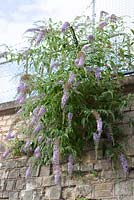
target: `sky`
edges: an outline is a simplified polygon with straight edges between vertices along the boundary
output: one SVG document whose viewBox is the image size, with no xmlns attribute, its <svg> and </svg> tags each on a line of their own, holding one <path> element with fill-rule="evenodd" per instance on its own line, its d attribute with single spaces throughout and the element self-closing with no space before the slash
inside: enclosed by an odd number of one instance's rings
<svg viewBox="0 0 134 200">
<path fill-rule="evenodd" d="M 71 21 L 75 17 L 79 15 L 86 14 L 92 17 L 92 9 L 91 4 L 92 0 L 0 0 L 0 51 L 1 53 L 2 44 L 6 44 L 10 46 L 14 46 L 18 45 L 23 46 L 23 33 L 29 28 L 33 27 L 33 24 L 35 21 L 44 19 L 51 18 L 57 21 L 59 20 L 66 21 Z M 15 65 L 11 66 L 12 65 L 6 65 L 4 66 L 0 66 L 0 102 L 3 102 L 12 100 L 16 93 L 16 85 L 19 80 L 14 78 L 17 72 L 15 69 L 17 69 Z M 114 13 L 115 14 L 121 16 L 125 16 L 123 15 L 134 17 L 134 0 L 96 0 L 96 19 L 98 19 L 99 14 L 102 10 L 106 11 L 110 14 Z M 133 21 L 128 17 L 128 21 Z M 134 22 L 133 25 L 134 28 Z"/>
<path fill-rule="evenodd" d="M 0 0 L 0 44 L 7 43 L 5 44 L 12 45 L 23 42 L 22 41 L 22 36 L 25 30 L 32 26 L 33 23 L 38 20 L 51 17 L 52 18 L 56 20 L 60 20 L 67 21 L 73 19 L 75 16 L 80 15 L 84 13 L 84 11 L 90 15 L 91 15 L 91 9 L 87 8 L 93 0 Z M 107 11 L 111 13 L 116 13 L 120 15 L 134 15 L 134 0 L 96 0 L 96 12 L 98 15 L 100 11 L 103 10 Z"/>
</svg>

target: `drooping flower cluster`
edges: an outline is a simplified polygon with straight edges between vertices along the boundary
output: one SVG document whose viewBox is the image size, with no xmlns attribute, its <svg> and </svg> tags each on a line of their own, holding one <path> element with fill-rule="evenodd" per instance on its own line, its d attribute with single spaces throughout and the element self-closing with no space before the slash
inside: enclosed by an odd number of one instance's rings
<svg viewBox="0 0 134 200">
<path fill-rule="evenodd" d="M 68 173 L 71 177 L 72 176 L 73 168 L 74 160 L 72 155 L 69 155 L 68 162 Z"/>
<path fill-rule="evenodd" d="M 30 177 L 31 173 L 31 167 L 29 166 L 26 171 L 25 176 L 26 178 Z"/>
<path fill-rule="evenodd" d="M 101 76 L 101 70 L 98 66 L 95 70 L 95 76 L 97 80 L 98 82 Z"/>
<path fill-rule="evenodd" d="M 75 65 L 78 67 L 83 67 L 85 62 L 85 56 L 84 52 L 79 52 L 78 58 L 76 59 L 75 60 Z"/>
<path fill-rule="evenodd" d="M 43 125 L 40 121 L 40 120 L 45 113 L 46 112 L 46 108 L 42 105 L 41 107 L 37 106 L 33 111 L 30 122 L 30 126 L 33 127 L 34 125 L 34 128 L 33 133 L 36 134 L 37 134 L 42 130 L 43 126 Z"/>
<path fill-rule="evenodd" d="M 11 152 L 11 149 L 7 149 L 2 155 L 2 158 L 4 158 L 8 157 Z"/>
<path fill-rule="evenodd" d="M 101 30 L 103 30 L 106 25 L 107 27 L 107 22 L 105 21 L 101 21 L 99 24 L 98 28 Z"/>
<path fill-rule="evenodd" d="M 40 43 L 43 39 L 44 36 L 47 31 L 47 29 L 43 30 L 40 30 L 40 31 L 37 36 L 36 40 L 36 44 L 40 44 Z"/>
<path fill-rule="evenodd" d="M 27 140 L 24 146 L 21 147 L 21 153 L 25 155 L 32 155 L 33 154 L 33 150 L 32 143 L 30 140 Z"/>
<path fill-rule="evenodd" d="M 71 127 L 73 115 L 73 113 L 69 112 L 68 115 L 68 126 Z"/>
<path fill-rule="evenodd" d="M 74 83 L 76 76 L 74 73 L 70 73 L 68 81 L 68 84 L 72 85 Z"/>
<path fill-rule="evenodd" d="M 57 139 L 54 143 L 53 150 L 53 160 L 52 158 L 53 169 L 55 180 L 54 179 L 56 185 L 57 184 L 58 184 L 60 180 L 60 174 L 61 176 L 60 167 L 60 155 L 59 146 L 59 142 Z"/>
<path fill-rule="evenodd" d="M 69 97 L 68 91 L 64 90 L 64 91 L 61 101 L 61 107 L 63 111 L 64 109 L 66 104 Z"/>
<path fill-rule="evenodd" d="M 10 130 L 6 136 L 6 140 L 7 138 L 9 140 L 14 138 L 15 136 L 16 135 L 12 132 Z"/>
<path fill-rule="evenodd" d="M 102 131 L 103 123 L 99 113 L 95 111 L 93 111 L 93 115 L 95 116 L 96 121 L 97 129 L 95 133 L 93 133 L 93 139 L 96 145 L 98 145 L 100 140 L 101 136 L 103 129 Z"/>
<path fill-rule="evenodd" d="M 61 31 L 64 33 L 70 26 L 69 22 L 64 22 L 64 23 L 61 28 Z"/>
<path fill-rule="evenodd" d="M 123 169 L 126 175 L 130 174 L 129 173 L 129 170 L 128 163 L 126 159 L 124 154 L 122 152 L 119 156 L 120 161 Z"/>
<path fill-rule="evenodd" d="M 19 85 L 17 89 L 17 93 L 20 95 L 17 97 L 17 101 L 19 104 L 23 104 L 25 102 L 27 94 L 29 90 L 29 86 L 28 85 L 25 81 L 21 80 Z"/>
<path fill-rule="evenodd" d="M 93 41 L 94 37 L 94 36 L 90 34 L 91 35 L 88 35 L 87 39 L 89 42 Z"/>
<path fill-rule="evenodd" d="M 51 61 L 50 68 L 51 72 L 55 67 L 57 67 L 61 64 L 57 61 Z"/>
<path fill-rule="evenodd" d="M 40 148 L 38 145 L 34 151 L 34 155 L 36 158 L 40 158 L 41 157 L 41 153 Z"/>
</svg>

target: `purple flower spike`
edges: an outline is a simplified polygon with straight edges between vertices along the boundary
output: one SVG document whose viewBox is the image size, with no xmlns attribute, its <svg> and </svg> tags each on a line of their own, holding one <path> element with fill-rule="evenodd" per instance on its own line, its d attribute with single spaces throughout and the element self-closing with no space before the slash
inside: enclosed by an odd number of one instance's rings
<svg viewBox="0 0 134 200">
<path fill-rule="evenodd" d="M 32 116 L 30 123 L 30 126 L 36 125 L 34 124 L 38 121 L 37 120 L 36 116 Z"/>
<path fill-rule="evenodd" d="M 70 128 L 71 126 L 73 115 L 73 113 L 69 112 L 68 115 L 68 124 Z"/>
<path fill-rule="evenodd" d="M 59 165 L 59 142 L 55 142 L 53 149 L 53 164 L 55 168 L 55 165 Z"/>
<path fill-rule="evenodd" d="M 61 177 L 60 172 L 60 167 L 58 165 L 57 168 L 55 172 L 54 181 L 56 185 L 58 184 L 60 180 L 60 175 Z"/>
<path fill-rule="evenodd" d="M 33 132 L 35 134 L 39 133 L 42 128 L 42 124 L 40 122 L 35 128 Z"/>
<path fill-rule="evenodd" d="M 10 139 L 9 140 L 14 138 L 16 136 L 11 132 L 10 132 L 6 135 L 6 139 Z"/>
<path fill-rule="evenodd" d="M 99 23 L 99 29 L 103 30 L 104 28 L 107 24 L 105 21 L 103 21 Z"/>
<path fill-rule="evenodd" d="M 44 138 L 43 136 L 39 136 L 38 139 L 38 143 L 41 144 L 43 142 Z"/>
<path fill-rule="evenodd" d="M 40 111 L 40 107 L 38 105 L 33 111 L 33 115 L 36 115 L 34 116 L 38 115 L 39 109 Z"/>
<path fill-rule="evenodd" d="M 74 73 L 71 73 L 69 76 L 68 82 L 69 84 L 73 84 L 75 80 L 76 77 Z"/>
<path fill-rule="evenodd" d="M 87 40 L 91 42 L 94 38 L 94 36 L 92 35 L 88 35 Z"/>
<path fill-rule="evenodd" d="M 2 156 L 4 158 L 5 158 L 10 154 L 11 150 L 9 149 L 3 153 Z"/>
<path fill-rule="evenodd" d="M 114 14 L 113 13 L 110 17 L 111 22 L 114 22 L 114 24 L 117 20 L 117 16 Z"/>
<path fill-rule="evenodd" d="M 53 61 L 52 63 L 51 61 L 50 69 L 53 70 L 53 68 L 58 67 L 59 66 L 59 62 L 57 61 Z"/>
<path fill-rule="evenodd" d="M 73 164 L 74 162 L 73 157 L 74 156 L 70 155 L 68 161 L 68 173 L 71 177 L 72 176 L 73 168 Z"/>
<path fill-rule="evenodd" d="M 68 29 L 70 25 L 69 22 L 66 22 L 62 25 L 61 30 L 63 33 Z"/>
<path fill-rule="evenodd" d="M 17 101 L 19 104 L 23 104 L 24 103 L 26 99 L 26 95 L 21 94 L 17 99 Z"/>
<path fill-rule="evenodd" d="M 82 55 L 78 60 L 78 57 L 75 61 L 75 65 L 78 67 L 82 67 L 84 65 L 85 61 L 85 57 Z"/>
<path fill-rule="evenodd" d="M 41 156 L 40 147 L 39 146 L 34 150 L 34 154 L 36 158 L 40 158 Z"/>
<path fill-rule="evenodd" d="M 82 49 L 83 51 L 87 52 L 89 49 L 89 45 L 87 44 L 83 46 Z"/>
<path fill-rule="evenodd" d="M 25 83 L 21 81 L 20 84 L 17 89 L 17 92 L 22 94 L 26 94 L 28 90 L 29 86 Z"/>
<path fill-rule="evenodd" d="M 98 144 L 100 140 L 100 135 L 95 132 L 94 134 L 93 132 L 93 139 L 95 144 Z"/>
<path fill-rule="evenodd" d="M 64 109 L 68 99 L 68 93 L 66 92 L 65 91 L 62 97 L 61 104 L 61 108 Z"/>
<path fill-rule="evenodd" d="M 124 155 L 125 154 L 120 154 L 119 157 L 122 167 L 126 175 L 130 174 L 129 173 L 129 170 L 128 163 Z"/>
<path fill-rule="evenodd" d="M 22 108 L 18 110 L 17 113 L 18 115 L 23 112 L 23 108 Z"/>
<path fill-rule="evenodd" d="M 91 66 L 87 66 L 86 69 L 86 70 L 88 73 L 94 70 L 93 69 Z"/>
<path fill-rule="evenodd" d="M 38 117 L 42 117 L 46 111 L 46 108 L 43 106 L 42 105 L 38 113 Z"/>
<path fill-rule="evenodd" d="M 42 40 L 44 36 L 45 32 L 45 31 L 42 30 L 42 32 L 41 30 L 37 37 L 36 42 L 38 45 Z"/>
<path fill-rule="evenodd" d="M 79 61 L 78 57 L 76 60 L 75 58 L 75 65 L 78 66 L 79 62 Z"/>
<path fill-rule="evenodd" d="M 31 147 L 29 146 L 33 143 L 31 141 L 27 141 L 24 147 L 25 148 Z"/>
<path fill-rule="evenodd" d="M 101 72 L 100 68 L 96 68 L 95 72 L 95 76 L 97 80 L 99 80 L 101 76 Z"/>
<path fill-rule="evenodd" d="M 31 168 L 29 166 L 26 171 L 25 177 L 27 178 L 30 177 L 31 173 Z"/>
<path fill-rule="evenodd" d="M 84 65 L 85 59 L 82 55 L 79 60 L 78 66 L 80 67 Z"/>
<path fill-rule="evenodd" d="M 97 130 L 100 135 L 102 132 L 102 125 L 103 127 L 102 119 L 100 118 L 96 120 L 97 126 Z"/>
</svg>

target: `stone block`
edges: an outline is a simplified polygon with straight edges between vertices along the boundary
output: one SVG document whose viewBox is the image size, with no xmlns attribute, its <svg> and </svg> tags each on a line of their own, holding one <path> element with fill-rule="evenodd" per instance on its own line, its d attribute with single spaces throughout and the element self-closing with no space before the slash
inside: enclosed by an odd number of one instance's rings
<svg viewBox="0 0 134 200">
<path fill-rule="evenodd" d="M 13 169 L 17 167 L 17 163 L 16 160 L 12 159 L 8 159 L 4 161 L 4 166 L 5 164 L 6 169 Z"/>
<path fill-rule="evenodd" d="M 19 169 L 13 169 L 9 171 L 8 178 L 14 178 L 14 179 L 19 177 Z"/>
<path fill-rule="evenodd" d="M 93 188 L 92 189 L 91 185 L 78 185 L 77 187 L 76 185 L 75 192 L 75 197 L 76 199 L 81 197 L 92 198 L 92 194 Z"/>
<path fill-rule="evenodd" d="M 45 197 L 46 199 L 55 200 L 59 200 L 61 197 L 61 187 L 59 186 L 55 186 L 51 187 L 47 187 L 45 193 Z"/>
<path fill-rule="evenodd" d="M 23 190 L 20 192 L 20 199 L 23 200 L 39 200 L 35 198 L 37 197 L 36 196 L 37 192 L 33 190 L 27 190 L 29 191 Z"/>
<path fill-rule="evenodd" d="M 41 166 L 40 171 L 40 172 L 39 176 L 43 177 L 44 176 L 49 176 L 50 174 L 50 165 L 46 165 L 48 166 Z"/>
<path fill-rule="evenodd" d="M 47 186 L 54 186 L 55 185 L 54 180 L 54 176 L 52 175 L 48 177 L 43 177 L 42 180 L 42 186 L 46 187 Z"/>
<path fill-rule="evenodd" d="M 26 180 L 26 190 L 32 190 L 36 189 L 40 187 L 42 187 L 42 177 L 33 177 L 35 178 L 30 178 Z"/>
<path fill-rule="evenodd" d="M 0 172 L 0 179 L 6 179 L 8 177 L 9 171 L 5 169 L 1 169 Z"/>
<path fill-rule="evenodd" d="M 64 175 L 66 176 L 62 176 L 61 179 L 61 183 L 62 187 L 70 187 L 75 186 L 81 184 L 83 184 L 83 180 L 79 177 L 79 178 L 75 176 L 71 177 Z"/>
<path fill-rule="evenodd" d="M 126 141 L 126 143 L 125 141 L 126 147 L 127 155 L 132 156 L 134 156 L 134 134 L 133 136 L 129 136 Z"/>
<path fill-rule="evenodd" d="M 15 180 L 7 180 L 6 183 L 6 191 L 10 191 L 14 190 L 15 186 Z"/>
<path fill-rule="evenodd" d="M 4 191 L 5 190 L 6 180 L 2 179 L 0 181 L 0 191 Z"/>
<path fill-rule="evenodd" d="M 62 196 L 64 199 L 71 200 L 75 200 L 75 188 L 73 187 L 71 188 L 64 188 L 62 191 Z"/>
<path fill-rule="evenodd" d="M 127 180 L 125 181 L 119 182 L 115 184 L 114 191 L 115 189 L 115 195 L 118 195 L 116 196 L 121 195 L 127 195 L 125 194 L 129 195 L 132 195 L 133 193 L 133 188 L 134 190 L 133 183 L 131 180 Z"/>
<path fill-rule="evenodd" d="M 17 179 L 16 184 L 16 188 L 15 186 L 16 190 L 21 190 L 25 189 L 25 184 L 26 186 L 25 179 Z"/>
<path fill-rule="evenodd" d="M 9 192 L 9 200 L 19 200 L 19 192 Z"/>
<path fill-rule="evenodd" d="M 107 190 L 112 191 L 114 186 L 114 183 L 104 182 L 102 182 L 98 184 L 95 184 L 95 191 L 103 190 Z"/>
<path fill-rule="evenodd" d="M 9 192 L 5 191 L 3 193 L 2 199 L 8 199 L 9 197 Z"/>
<path fill-rule="evenodd" d="M 26 173 L 27 167 L 23 167 L 21 168 L 20 169 L 19 176 L 22 178 L 24 178 Z"/>
<path fill-rule="evenodd" d="M 105 170 L 108 170 L 112 168 L 111 161 L 109 160 L 97 160 L 94 166 L 94 169 L 97 170 L 103 170 L 101 169 Z"/>
</svg>

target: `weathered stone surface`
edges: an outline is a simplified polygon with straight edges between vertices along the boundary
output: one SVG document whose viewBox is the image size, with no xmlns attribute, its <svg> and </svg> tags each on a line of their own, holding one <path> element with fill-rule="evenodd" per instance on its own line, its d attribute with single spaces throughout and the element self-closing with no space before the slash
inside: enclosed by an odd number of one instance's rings
<svg viewBox="0 0 134 200">
<path fill-rule="evenodd" d="M 33 196 L 34 197 L 36 192 L 32 190 L 27 191 L 23 190 L 22 190 L 20 194 L 20 199 L 23 200 L 33 200 Z"/>
<path fill-rule="evenodd" d="M 25 180 L 26 179 L 17 179 L 16 184 L 16 190 L 23 190 L 25 187 L 25 183 L 26 185 Z"/>
<path fill-rule="evenodd" d="M 9 192 L 9 200 L 19 200 L 19 192 Z"/>
<path fill-rule="evenodd" d="M 37 170 L 33 170 L 31 178 L 25 179 L 25 172 L 31 161 L 26 159 L 26 157 L 21 158 L 1 160 L 0 165 L 0 200 L 64 200 L 75 200 L 83 197 L 87 197 L 87 199 L 108 200 L 134 200 L 134 139 L 134 126 L 128 124 L 129 118 L 134 117 L 134 108 L 132 113 L 131 109 L 127 110 L 128 108 L 125 111 L 125 115 L 124 120 L 119 124 L 123 131 L 126 136 L 125 139 L 127 150 L 129 162 L 130 171 L 130 175 L 126 178 L 122 170 L 118 170 L 116 174 L 112 170 L 111 163 L 103 159 L 102 155 L 102 151 L 99 150 L 98 155 L 98 161 L 95 160 L 95 152 L 91 146 L 84 154 L 81 159 L 82 163 L 74 163 L 74 169 L 73 176 L 69 177 L 67 173 L 67 163 L 64 163 L 61 167 L 63 171 L 61 174 L 62 175 L 60 184 L 57 187 L 54 183 L 54 177 L 51 173 L 50 166 L 43 166 Z M 3 128 L 2 134 L 3 134 L 0 138 L 4 138 L 5 132 L 8 128 L 15 116 L 8 115 L 6 116 L 0 116 L 0 123 Z M 131 107 L 133 108 L 134 103 Z M 17 126 L 20 124 L 18 122 Z"/>
<path fill-rule="evenodd" d="M 107 170 L 112 168 L 111 163 L 111 161 L 107 160 L 97 160 L 94 166 L 94 169 L 97 170 L 103 170 L 101 169 L 106 170 Z"/>
<path fill-rule="evenodd" d="M 11 191 L 14 190 L 15 186 L 15 180 L 7 180 L 6 185 L 6 189 L 7 191 Z"/>
<path fill-rule="evenodd" d="M 75 188 L 74 187 L 72 188 L 67 188 L 63 189 L 62 193 L 62 197 L 65 199 L 70 200 L 75 200 Z"/>
<path fill-rule="evenodd" d="M 6 179 L 8 177 L 9 171 L 5 169 L 1 169 L 0 172 L 0 179 Z"/>
<path fill-rule="evenodd" d="M 51 176 L 45 177 L 42 178 L 42 186 L 54 186 L 55 185 L 54 182 L 54 176 L 52 174 Z"/>
<path fill-rule="evenodd" d="M 54 187 L 50 187 L 46 188 L 45 198 L 47 199 L 56 200 L 60 199 L 61 195 L 61 187 L 59 186 L 52 186 Z"/>
<path fill-rule="evenodd" d="M 80 186 L 76 186 L 75 197 L 76 198 L 80 197 L 79 198 L 81 197 L 92 198 L 92 190 L 93 190 L 91 186 L 92 185 L 78 185 Z"/>
<path fill-rule="evenodd" d="M 127 154 L 131 156 L 134 156 L 134 134 L 133 136 L 129 136 L 126 142 L 126 146 Z"/>
<path fill-rule="evenodd" d="M 45 176 L 49 176 L 50 174 L 50 166 L 48 165 L 46 166 L 42 166 L 40 169 L 40 175 L 41 177 Z"/>
<path fill-rule="evenodd" d="M 3 179 L 3 181 L 1 178 L 0 183 L 0 191 L 1 191 L 5 190 L 6 180 Z"/>
<path fill-rule="evenodd" d="M 8 179 L 9 178 L 18 178 L 19 176 L 19 169 L 13 169 L 9 171 Z"/>
<path fill-rule="evenodd" d="M 131 180 L 126 180 L 128 181 L 123 181 L 115 184 L 115 195 L 127 195 L 125 194 L 129 195 L 132 195 L 133 193 L 133 189 L 134 189 L 133 185 L 133 181 Z"/>
<path fill-rule="evenodd" d="M 26 190 L 31 190 L 39 188 L 43 187 L 42 186 L 42 177 L 37 177 L 33 178 L 27 179 L 26 184 Z"/>
</svg>

